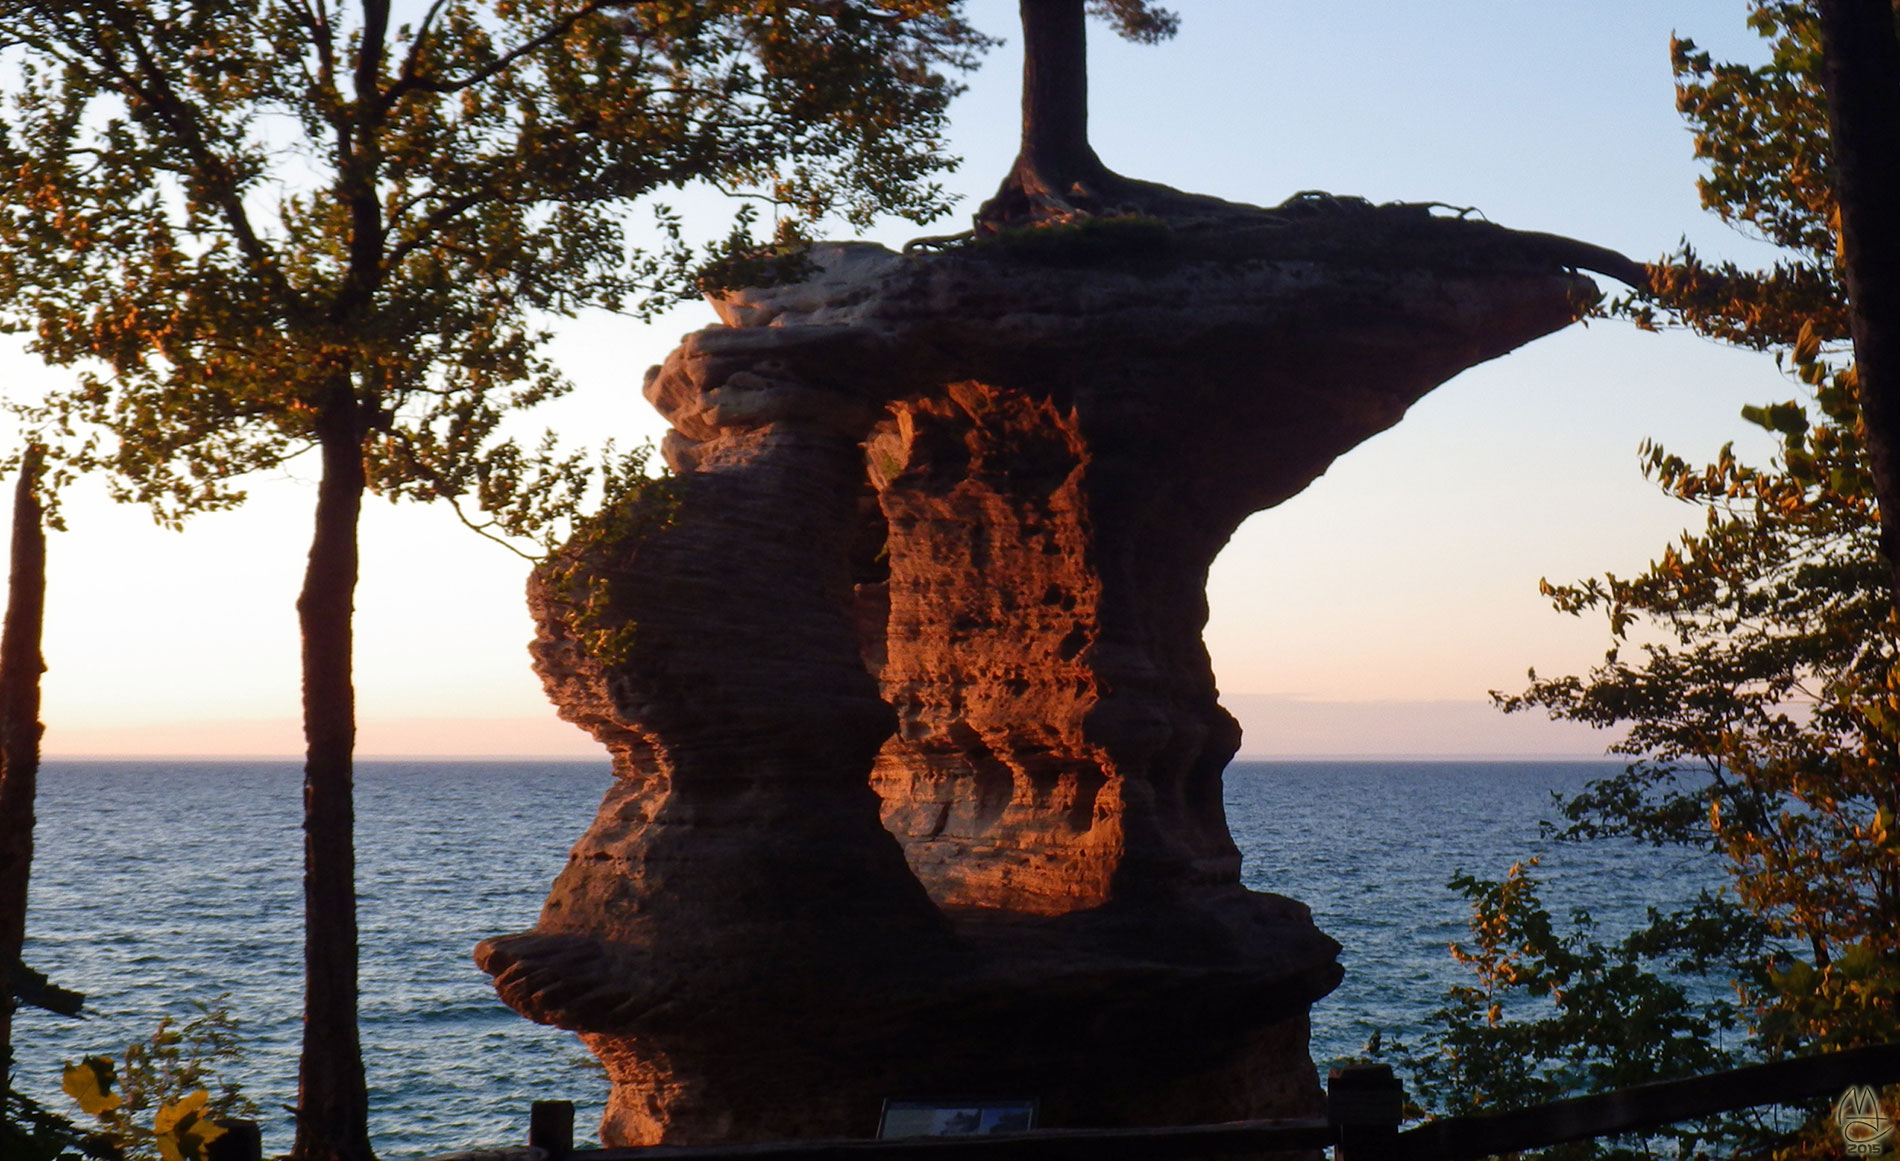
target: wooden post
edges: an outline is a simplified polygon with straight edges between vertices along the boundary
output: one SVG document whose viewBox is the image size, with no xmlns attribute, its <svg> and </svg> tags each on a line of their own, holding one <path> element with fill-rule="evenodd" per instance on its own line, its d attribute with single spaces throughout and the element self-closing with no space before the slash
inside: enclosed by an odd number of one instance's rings
<svg viewBox="0 0 1900 1161">
<path fill-rule="evenodd" d="M 205 1146 L 204 1161 L 262 1161 L 261 1131 L 257 1121 L 222 1119 L 215 1123 L 225 1131 Z"/>
<path fill-rule="evenodd" d="M 570 1100 L 533 1101 L 531 1109 L 528 1144 L 545 1152 L 550 1161 L 564 1161 L 573 1151 L 574 1105 Z"/>
<path fill-rule="evenodd" d="M 1398 1130 L 1403 1108 L 1403 1087 L 1388 1064 L 1362 1063 L 1331 1069 L 1328 1085 L 1328 1119 L 1338 1130 L 1338 1143 L 1334 1151 L 1334 1161 L 1388 1161 L 1398 1155 Z"/>
</svg>

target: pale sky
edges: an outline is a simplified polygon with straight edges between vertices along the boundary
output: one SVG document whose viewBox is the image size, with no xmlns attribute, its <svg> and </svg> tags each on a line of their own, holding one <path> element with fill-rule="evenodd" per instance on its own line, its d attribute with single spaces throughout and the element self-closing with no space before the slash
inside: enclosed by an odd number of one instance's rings
<svg viewBox="0 0 1900 1161">
<path fill-rule="evenodd" d="M 1637 473 L 1637 444 L 1649 436 L 1694 459 L 1728 442 L 1765 455 L 1737 409 L 1796 394 L 1769 360 L 1680 334 L 1656 336 L 1600 322 L 1561 333 L 1463 375 L 1424 399 L 1399 426 L 1348 454 L 1304 494 L 1246 523 L 1214 568 L 1207 639 L 1224 696 L 1247 730 L 1242 755 L 1595 755 L 1607 739 L 1547 722 L 1503 718 L 1483 705 L 1488 689 L 1518 690 L 1529 666 L 1551 675 L 1587 668 L 1608 644 L 1602 624 L 1553 614 L 1536 584 L 1639 569 L 1700 513 L 1659 495 Z M 1273 204 L 1301 189 L 1475 207 L 1505 226 L 1569 234 L 1649 260 L 1687 236 L 1707 256 L 1759 263 L 1772 255 L 1698 209 L 1690 136 L 1675 110 L 1667 50 L 1672 29 L 1732 60 L 1762 57 L 1738 0 L 1352 0 L 1179 0 L 1182 35 L 1156 48 L 1124 45 L 1099 26 L 1092 37 L 1093 143 L 1119 172 L 1236 200 Z M 295 600 L 309 532 L 314 464 L 256 483 L 244 510 L 197 518 L 182 535 L 156 529 L 141 509 L 113 507 L 95 482 L 76 487 L 66 501 L 72 531 L 51 537 L 45 687 L 46 754 L 298 754 Z M 364 520 L 357 665 L 361 754 L 597 755 L 593 742 L 555 718 L 527 664 L 523 562 L 461 528 L 448 511 L 371 501 Z M 582 441 L 657 438 L 664 426 L 639 395 L 641 372 L 714 314 L 696 303 L 650 325 L 600 315 L 561 324 L 554 351 L 578 390 L 529 419 Z M 1013 0 L 972 0 L 972 21 L 1012 42 L 993 52 L 953 111 L 955 146 L 966 162 L 947 182 L 966 197 L 953 216 L 923 229 L 900 222 L 869 235 L 887 244 L 957 229 L 999 180 L 1015 150 L 1018 60 Z M 15 391 L 62 376 L 13 351 L 0 364 Z"/>
</svg>

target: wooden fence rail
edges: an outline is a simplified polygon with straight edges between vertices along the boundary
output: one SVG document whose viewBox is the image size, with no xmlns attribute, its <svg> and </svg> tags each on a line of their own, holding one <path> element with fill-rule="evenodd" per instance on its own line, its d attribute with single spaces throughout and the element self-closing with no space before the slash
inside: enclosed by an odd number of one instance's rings
<svg viewBox="0 0 1900 1161">
<path fill-rule="evenodd" d="M 1641 1132 L 1730 1111 L 1839 1093 L 1852 1086 L 1900 1083 L 1900 1044 L 1887 1044 L 1754 1066 L 1680 1080 L 1653 1083 L 1496 1114 L 1440 1119 L 1400 1132 L 1403 1091 L 1388 1065 L 1358 1065 L 1332 1070 L 1326 1119 L 1248 1121 L 1206 1125 L 1110 1129 L 1047 1129 L 1004 1135 L 587 1150 L 587 1161 L 1205 1161 L 1332 1147 L 1335 1161 L 1473 1161 L 1494 1155 L 1619 1134 Z M 528 1145 L 551 1161 L 565 1161 L 574 1151 L 570 1102 L 535 1102 Z M 501 1161 L 503 1153 L 452 1154 L 436 1161 Z M 535 1153 L 509 1151 L 509 1161 L 525 1161 Z"/>
<path fill-rule="evenodd" d="M 1203 1158 L 1257 1156 L 1266 1152 L 1320 1149 L 1337 1141 L 1336 1127 L 1324 1119 L 1248 1121 L 1196 1126 L 1104 1129 L 1048 1129 L 990 1136 L 917 1137 L 888 1140 L 817 1141 L 704 1147 L 665 1146 L 589 1151 L 575 1155 L 593 1161 L 790 1161 L 1196 1161 Z M 559 1161 L 558 1147 L 549 1151 L 551 1161 Z"/>
<path fill-rule="evenodd" d="M 1485 1116 L 1458 1117 L 1429 1122 L 1399 1134 L 1398 1157 L 1408 1161 L 1457 1161 L 1611 1135 L 1651 1130 L 1679 1122 L 1762 1105 L 1799 1102 L 1816 1096 L 1837 1094 L 1853 1085 L 1879 1085 L 1900 1081 L 1900 1044 L 1888 1044 L 1746 1067 L 1698 1077 L 1652 1083 Z"/>
</svg>

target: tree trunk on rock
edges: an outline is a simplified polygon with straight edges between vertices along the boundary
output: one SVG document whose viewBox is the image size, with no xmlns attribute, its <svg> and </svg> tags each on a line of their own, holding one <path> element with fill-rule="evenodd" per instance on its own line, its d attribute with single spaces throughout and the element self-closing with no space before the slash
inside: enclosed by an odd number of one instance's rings
<svg viewBox="0 0 1900 1161">
<path fill-rule="evenodd" d="M 1086 46 L 1086 16 L 1083 0 L 1021 0 L 1021 16 L 1024 38 L 1024 68 L 1022 106 L 1022 139 L 1014 174 L 1027 193 L 1063 197 L 1076 192 L 1078 186 L 1101 179 L 1107 171 L 1090 145 L 1088 133 L 1088 88 Z"/>
<path fill-rule="evenodd" d="M 1090 145 L 1088 130 L 1087 11 L 1086 0 L 1019 0 L 1024 50 L 1021 147 L 999 191 L 976 212 L 976 230 L 982 234 L 1025 225 L 1064 223 L 1093 216 L 1213 217 L 1256 216 L 1265 211 L 1118 175 L 1104 165 Z"/>
<path fill-rule="evenodd" d="M 1817 0 L 1823 47 L 1823 76 L 1828 108 L 1836 195 L 1840 218 L 1840 244 L 1848 295 L 1863 426 L 1880 507 L 1882 549 L 1895 575 L 1895 598 L 1900 601 L 1900 39 L 1896 39 L 1894 10 L 1889 0 Z"/>
<path fill-rule="evenodd" d="M 296 1135 L 291 1156 L 299 1161 L 371 1161 L 367 1129 L 368 1100 L 358 1032 L 358 957 L 353 848 L 353 787 L 354 701 L 352 671 L 353 596 L 358 574 L 357 528 L 365 485 L 359 409 L 346 379 L 331 388 L 318 421 L 322 466 L 314 534 L 298 609 L 302 634 L 303 702 L 307 748 L 304 790 L 305 824 L 306 996 Z"/>
<path fill-rule="evenodd" d="M 1095 154 L 1088 139 L 1088 95 L 1085 0 L 1019 0 L 1023 39 L 1022 139 L 1018 155 L 997 194 L 978 211 L 978 222 L 1001 225 L 1088 212 L 1116 179 Z"/>
<path fill-rule="evenodd" d="M 36 446 L 27 450 L 16 487 L 12 521 L 11 570 L 4 628 L 0 630 L 0 1065 L 10 1088 L 12 1056 L 13 968 L 19 963 L 24 940 L 30 867 L 33 850 L 34 804 L 42 727 L 39 720 L 41 674 L 44 670 L 41 645 L 45 584 L 45 540 L 39 487 L 42 451 Z"/>
</svg>

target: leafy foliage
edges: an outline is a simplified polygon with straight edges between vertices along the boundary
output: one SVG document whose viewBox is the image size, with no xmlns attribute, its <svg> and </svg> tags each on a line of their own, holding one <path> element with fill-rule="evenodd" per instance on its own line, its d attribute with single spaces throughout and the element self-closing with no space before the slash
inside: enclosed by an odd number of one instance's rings
<svg viewBox="0 0 1900 1161">
<path fill-rule="evenodd" d="M 954 72 L 987 42 L 955 17 L 955 0 L 429 0 L 401 22 L 390 0 L 0 0 L 0 74 L 14 83 L 0 123 L 0 320 L 27 332 L 33 352 L 78 370 L 78 385 L 26 410 L 32 428 L 76 445 L 71 466 L 108 472 L 119 498 L 145 504 L 164 525 L 244 499 L 234 480 L 315 447 L 321 462 L 315 528 L 298 611 L 304 646 L 307 1011 L 296 1157 L 370 1158 L 355 1005 L 354 935 L 350 765 L 355 732 L 351 639 L 361 497 L 444 500 L 495 535 L 524 531 L 545 546 L 574 492 L 559 476 L 581 466 L 546 441 L 530 453 L 502 433 L 504 419 L 568 390 L 544 352 L 546 319 L 590 307 L 641 312 L 694 289 L 694 257 L 673 214 L 658 207 L 659 248 L 636 246 L 622 217 L 636 199 L 698 181 L 782 209 L 781 244 L 825 211 L 859 223 L 886 211 L 927 220 L 948 204 L 930 175 L 948 163 L 940 137 Z"/>
<path fill-rule="evenodd" d="M 127 1046 L 120 1061 L 97 1055 L 66 1067 L 62 1087 L 84 1113 L 99 1120 L 103 1137 L 125 1161 L 189 1161 L 222 1132 L 215 1120 L 257 1117 L 259 1110 L 227 1072 L 244 1061 L 237 1023 L 222 1006 L 193 1003 L 197 1014 L 181 1022 L 164 1017 L 148 1040 Z"/>
<path fill-rule="evenodd" d="M 57 0 L 2 0 L 0 30 L 18 77 L 0 157 L 0 297 L 43 358 L 81 368 L 81 386 L 49 402 L 35 417 L 48 426 L 111 433 L 80 456 L 79 467 L 110 469 L 123 498 L 147 504 L 163 523 L 242 500 L 233 477 L 277 464 L 311 444 L 316 418 L 345 384 L 354 403 L 371 488 L 396 499 L 470 495 L 504 414 L 560 395 L 568 385 L 540 353 L 543 317 L 590 307 L 643 311 L 693 291 L 693 258 L 671 213 L 660 210 L 657 251 L 634 245 L 622 216 L 632 199 L 695 180 L 770 202 L 787 215 L 781 234 L 827 211 L 859 224 L 884 211 L 928 220 L 948 204 L 929 174 L 948 164 L 939 135 L 953 86 L 939 70 L 966 67 L 985 41 L 952 15 L 953 0 L 916 0 L 876 6 L 820 0 L 567 0 L 545 4 L 441 0 L 399 25 L 383 0 Z"/>
<path fill-rule="evenodd" d="M 1787 256 L 1767 271 L 1708 264 L 1686 246 L 1666 260 L 1651 289 L 1610 307 L 1645 327 L 1673 326 L 1772 354 L 1803 394 L 1743 411 L 1743 419 L 1780 440 L 1770 464 L 1746 465 L 1726 446 L 1712 464 L 1696 466 L 1656 445 L 1644 446 L 1645 475 L 1704 516 L 1635 577 L 1605 576 L 1543 588 L 1559 612 L 1604 616 L 1611 642 L 1603 663 L 1585 675 L 1540 679 L 1498 705 L 1629 731 L 1616 747 L 1632 764 L 1562 804 L 1561 840 L 1620 838 L 1711 852 L 1729 869 L 1730 888 L 1677 914 L 1659 915 L 1618 946 L 1597 946 L 1584 926 L 1559 937 L 1527 876 L 1516 871 L 1502 884 L 1456 881 L 1474 902 L 1476 950 L 1459 956 L 1477 968 L 1482 987 L 1455 994 L 1444 1014 L 1443 1054 L 1418 1062 L 1448 1107 L 1524 1103 L 1681 1070 L 1900 1039 L 1900 628 L 1892 614 L 1891 574 L 1879 555 L 1875 497 L 1857 410 L 1839 268 L 1815 14 L 1800 0 L 1756 0 L 1749 23 L 1770 42 L 1770 62 L 1757 68 L 1716 62 L 1686 39 L 1674 43 L 1679 107 L 1695 128 L 1703 203 L 1735 227 L 1780 246 Z M 1787 1136 L 1738 1120 L 1709 1130 L 1781 1157 L 1832 1156 L 1840 1143 L 1813 1109 L 1806 1130 Z M 1713 1006 L 1670 991 L 1696 976 L 1733 986 L 1735 1001 Z M 1700 1054 L 1685 1034 L 1698 1027 L 1746 1033 L 1721 1053 Z M 1690 1148 L 1701 1129 L 1676 1135 Z"/>
<path fill-rule="evenodd" d="M 636 200 L 697 181 L 783 212 L 775 242 L 795 241 L 802 222 L 832 211 L 858 224 L 884 212 L 928 220 L 948 204 L 930 175 L 948 163 L 940 137 L 954 73 L 987 42 L 955 16 L 956 0 L 425 0 L 397 13 L 391 0 L 0 0 L 0 70 L 11 96 L 0 116 L 0 322 L 27 332 L 31 351 L 78 372 L 77 385 L 25 410 L 31 428 L 72 447 L 70 467 L 108 472 L 118 498 L 145 504 L 163 525 L 242 502 L 236 479 L 316 448 L 321 462 L 315 529 L 298 610 L 304 645 L 306 1014 L 297 1157 L 370 1158 L 356 1013 L 350 767 L 355 730 L 351 646 L 361 497 L 447 501 L 492 535 L 525 534 L 545 547 L 587 483 L 562 479 L 584 467 L 546 442 L 528 452 L 502 431 L 504 420 L 569 388 L 544 353 L 547 319 L 592 307 L 638 314 L 694 290 L 696 261 L 677 217 L 657 206 L 658 248 L 637 246 L 623 217 Z M 191 1135 L 192 1109 L 173 1109 L 170 1136 Z"/>
<path fill-rule="evenodd" d="M 1773 42 L 1772 63 L 1758 70 L 1715 64 L 1682 41 L 1676 46 L 1682 108 L 1697 126 L 1698 153 L 1712 162 L 1702 195 L 1729 220 L 1754 228 L 1795 255 L 1769 273 L 1721 276 L 1726 297 L 1712 298 L 1692 261 L 1630 313 L 1771 349 L 1809 397 L 1744 409 L 1744 419 L 1780 437 L 1781 450 L 1768 467 L 1746 466 L 1726 447 L 1716 463 L 1697 468 L 1657 447 L 1646 447 L 1645 471 L 1666 491 L 1705 510 L 1704 529 L 1672 543 L 1641 575 L 1545 587 L 1559 611 L 1605 615 L 1613 649 L 1589 676 L 1545 680 L 1499 702 L 1507 710 L 1542 708 L 1556 717 L 1630 729 L 1618 749 L 1639 761 L 1565 805 L 1569 838 L 1618 834 L 1709 848 L 1727 857 L 1738 898 L 1795 957 L 1758 996 L 1764 1049 L 1775 1051 L 1847 1046 L 1900 1036 L 1891 982 L 1900 984 L 1900 781 L 1900 628 L 1893 622 L 1891 580 L 1879 554 L 1874 494 L 1856 409 L 1833 245 L 1814 19 L 1802 3 L 1758 4 L 1750 22 Z"/>
<path fill-rule="evenodd" d="M 0 1156 L 12 1161 L 57 1161 L 64 1158 L 92 1158 L 98 1161 L 118 1161 L 118 1152 L 105 1136 L 80 1129 L 68 1119 L 9 1087 L 5 1094 L 4 1115 L 0 1115 Z"/>
<path fill-rule="evenodd" d="M 1179 17 L 1172 11 L 1155 6 L 1147 0 L 1089 0 L 1088 8 L 1091 13 L 1109 22 L 1121 37 L 1139 43 L 1152 44 L 1171 37 L 1178 31 Z"/>
<path fill-rule="evenodd" d="M 652 533 L 671 524 L 677 512 L 684 480 L 674 476 L 649 477 L 644 470 L 648 450 L 642 447 L 615 465 L 610 444 L 602 473 L 604 484 L 600 501 L 589 516 L 576 519 L 560 544 L 547 543 L 548 553 L 538 570 L 545 585 L 571 608 L 565 620 L 586 653 L 606 665 L 624 662 L 633 652 L 639 625 L 625 610 L 614 577 L 635 571 L 641 542 Z M 537 513 L 530 513 L 521 531 L 550 532 Z"/>
<path fill-rule="evenodd" d="M 7 1084 L 0 1101 L 0 1157 L 12 1161 L 51 1161 L 63 1157 L 116 1158 L 117 1154 L 108 1137 L 76 1127 L 68 1117 L 48 1109 L 13 1087 L 12 1046 L 7 1044 Z M 17 1007 L 34 1007 L 59 1016 L 76 1017 L 83 1011 L 84 995 L 52 984 L 46 975 L 15 959 L 5 974 L 12 1000 Z"/>
<path fill-rule="evenodd" d="M 1755 0 L 1748 24 L 1769 42 L 1770 60 L 1760 67 L 1715 61 L 1691 40 L 1679 37 L 1671 45 L 1679 108 L 1694 129 L 1694 154 L 1708 166 L 1698 185 L 1702 205 L 1740 232 L 1782 248 L 1790 256 L 1767 271 L 1745 270 L 1731 263 L 1708 265 L 1686 244 L 1658 266 L 1662 277 L 1653 294 L 1624 299 L 1619 306 L 1641 325 L 1686 325 L 1710 337 L 1758 350 L 1793 347 L 1805 327 L 1818 342 L 1835 343 L 1848 337 L 1845 296 L 1834 254 L 1835 219 L 1825 103 L 1819 81 L 1820 55 L 1818 22 L 1811 5 L 1800 0 Z"/>
<path fill-rule="evenodd" d="M 1705 893 L 1685 909 L 1665 915 L 1651 908 L 1646 926 L 1612 943 L 1600 939 L 1587 910 L 1573 909 L 1568 930 L 1560 930 L 1543 900 L 1533 861 L 1512 866 L 1503 880 L 1490 881 L 1460 874 L 1450 882 L 1471 903 L 1471 945 L 1453 945 L 1452 956 L 1475 971 L 1476 985 L 1453 988 L 1432 1018 L 1433 1031 L 1424 1046 L 1395 1048 L 1410 1069 L 1420 1103 L 1444 1115 L 1465 1115 L 1540 1104 L 1577 1094 L 1700 1074 L 1739 1065 L 1748 1027 L 1742 994 L 1766 981 L 1762 960 L 1736 956 L 1740 947 L 1765 952 L 1768 937 L 1761 921 L 1731 899 Z M 1548 1151 L 1546 1157 L 1655 1157 L 1657 1148 L 1685 1158 L 1711 1146 L 1730 1156 L 1770 1135 L 1754 1114 L 1741 1114 L 1596 1145 L 1584 1143 Z M 1738 957 L 1753 965 L 1740 993 L 1722 984 Z"/>
</svg>

